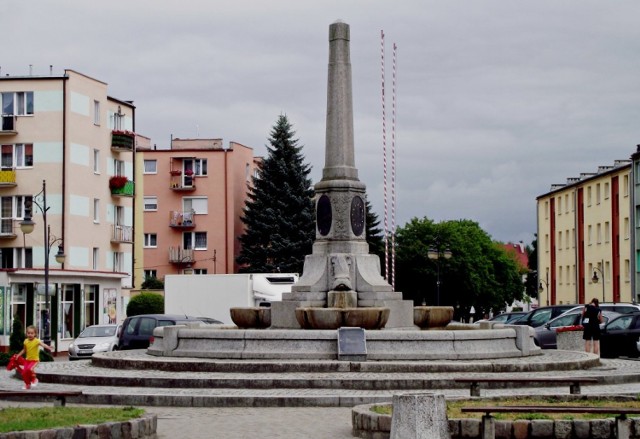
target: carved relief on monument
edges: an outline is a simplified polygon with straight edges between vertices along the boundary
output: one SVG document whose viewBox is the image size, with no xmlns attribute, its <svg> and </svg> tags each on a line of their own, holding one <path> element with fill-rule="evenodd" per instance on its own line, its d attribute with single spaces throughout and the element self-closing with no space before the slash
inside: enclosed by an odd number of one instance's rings
<svg viewBox="0 0 640 439">
<path fill-rule="evenodd" d="M 351 278 L 352 258 L 347 255 L 334 255 L 330 257 L 331 269 L 331 289 L 337 291 L 347 291 L 353 289 Z"/>
<path fill-rule="evenodd" d="M 335 219 L 334 223 L 335 227 L 333 237 L 341 239 L 346 239 L 350 238 L 350 220 L 349 222 L 350 215 L 351 193 L 334 193 L 332 197 L 333 201 L 333 205 L 335 212 Z"/>
</svg>

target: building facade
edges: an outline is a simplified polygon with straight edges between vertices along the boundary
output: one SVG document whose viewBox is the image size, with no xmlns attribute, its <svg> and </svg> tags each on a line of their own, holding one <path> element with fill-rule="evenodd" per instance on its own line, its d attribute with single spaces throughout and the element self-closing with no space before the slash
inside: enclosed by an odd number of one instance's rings
<svg viewBox="0 0 640 439">
<path fill-rule="evenodd" d="M 0 349 L 7 347 L 13 318 L 17 317 L 26 325 L 34 324 L 40 329 L 40 338 L 46 338 L 47 328 L 57 350 L 66 350 L 66 346 L 87 325 L 119 321 L 123 313 L 122 290 L 132 287 L 133 257 L 135 131 L 135 108 L 131 102 L 109 97 L 107 84 L 72 70 L 65 70 L 63 75 L 35 76 L 0 76 L 2 107 L 0 189 Z M 33 220 L 33 233 L 24 233 L 22 226 Z M 53 257 L 58 253 L 65 254 L 64 262 L 60 264 Z"/>
<path fill-rule="evenodd" d="M 632 188 L 630 184 L 631 164 L 630 160 L 616 160 L 613 166 L 602 166 L 594 173 L 584 173 L 575 178 L 568 178 L 566 184 L 552 184 L 551 191 L 537 198 L 539 301 L 540 305 L 575 303 L 583 304 L 595 297 L 604 302 L 632 302 L 636 296 L 632 293 L 631 238 L 631 218 Z"/>
<path fill-rule="evenodd" d="M 162 280 L 166 274 L 222 274 L 235 273 L 237 269 L 236 259 L 240 250 L 239 236 L 243 233 L 244 227 L 241 217 L 260 158 L 253 157 L 253 149 L 235 142 L 230 142 L 229 147 L 225 148 L 221 139 L 172 139 L 170 149 L 138 148 L 137 160 L 141 163 L 144 183 L 142 208 L 144 220 L 144 234 L 140 237 L 143 248 L 143 265 L 141 279 L 155 277 Z"/>
</svg>

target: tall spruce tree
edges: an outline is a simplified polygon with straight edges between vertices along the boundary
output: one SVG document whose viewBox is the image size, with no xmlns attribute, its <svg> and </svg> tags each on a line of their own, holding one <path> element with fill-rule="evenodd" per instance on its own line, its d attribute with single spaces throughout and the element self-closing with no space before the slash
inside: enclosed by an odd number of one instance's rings
<svg viewBox="0 0 640 439">
<path fill-rule="evenodd" d="M 380 228 L 380 221 L 377 215 L 373 210 L 372 206 L 369 200 L 367 198 L 366 205 L 366 239 L 369 246 L 369 253 L 377 255 L 380 259 L 381 269 L 382 274 L 384 277 L 384 241 L 383 232 Z"/>
<path fill-rule="evenodd" d="M 315 232 L 314 194 L 309 176 L 311 167 L 303 162 L 302 148 L 294 137 L 295 133 L 286 116 L 280 115 L 272 130 L 268 148 L 268 155 L 263 161 L 246 203 L 242 220 L 246 227 L 244 234 L 239 237 L 242 246 L 237 262 L 241 265 L 240 272 L 256 273 L 261 272 L 283 272 L 302 273 L 305 256 L 311 253 Z"/>
</svg>

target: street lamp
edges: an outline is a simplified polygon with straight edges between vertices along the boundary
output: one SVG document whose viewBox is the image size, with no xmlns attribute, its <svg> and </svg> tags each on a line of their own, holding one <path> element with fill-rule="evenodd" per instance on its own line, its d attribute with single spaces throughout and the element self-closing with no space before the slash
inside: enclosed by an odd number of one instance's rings
<svg viewBox="0 0 640 439">
<path fill-rule="evenodd" d="M 49 261 L 52 247 L 55 243 L 59 243 L 58 250 L 55 256 L 56 262 L 63 264 L 65 260 L 65 256 L 63 250 L 63 243 L 62 239 L 51 235 L 51 229 L 47 222 L 47 212 L 49 209 L 46 199 L 46 180 L 43 180 L 42 191 L 32 197 L 31 202 L 28 206 L 25 206 L 25 218 L 19 223 L 21 230 L 24 234 L 29 234 L 33 232 L 35 223 L 32 219 L 32 204 L 35 204 L 40 210 L 43 216 L 44 230 L 44 283 L 45 303 L 46 313 L 44 321 L 44 337 L 43 342 L 48 345 L 51 345 L 50 309 L 49 286 Z M 42 206 L 35 199 L 42 194 Z"/>
<path fill-rule="evenodd" d="M 542 293 L 546 288 L 547 296 L 546 305 L 548 306 L 550 305 L 549 294 L 549 287 L 548 272 L 547 270 L 546 277 L 546 281 L 541 279 L 539 279 L 539 292 Z M 543 288 L 543 282 L 545 286 Z"/>
<path fill-rule="evenodd" d="M 597 273 L 599 272 L 602 278 L 602 301 L 604 304 L 605 300 L 605 285 L 604 264 L 604 260 L 602 260 L 602 264 L 600 267 L 596 266 L 594 266 L 594 271 L 592 279 L 593 284 L 594 283 L 598 283 L 599 279 Z"/>
<path fill-rule="evenodd" d="M 437 289 L 437 300 L 436 305 L 439 306 L 440 304 L 440 264 L 439 262 L 441 258 L 448 259 L 452 258 L 452 252 L 448 248 L 443 251 L 435 247 L 433 247 L 428 250 L 428 258 L 435 261 L 437 269 L 437 283 L 436 281 Z"/>
</svg>

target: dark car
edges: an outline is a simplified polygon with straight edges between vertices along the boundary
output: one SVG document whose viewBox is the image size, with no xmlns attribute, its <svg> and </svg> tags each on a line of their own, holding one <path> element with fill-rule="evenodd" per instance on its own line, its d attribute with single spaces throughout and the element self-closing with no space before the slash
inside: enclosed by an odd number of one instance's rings
<svg viewBox="0 0 640 439">
<path fill-rule="evenodd" d="M 552 319 L 577 306 L 576 304 L 565 304 L 563 305 L 554 305 L 541 307 L 531 311 L 526 315 L 514 322 L 512 324 L 523 325 L 528 325 L 535 328 L 539 326 L 543 325 Z"/>
<path fill-rule="evenodd" d="M 506 312 L 492 317 L 489 321 L 502 323 L 507 324 L 511 324 L 520 319 L 524 317 L 528 313 L 525 311 L 517 311 L 515 312 Z"/>
<path fill-rule="evenodd" d="M 204 323 L 199 318 L 181 315 L 153 314 L 139 315 L 126 318 L 121 327 L 118 346 L 120 350 L 139 349 L 144 349 L 149 347 L 153 332 L 156 327 L 167 326 L 190 323 Z"/>
<path fill-rule="evenodd" d="M 545 324 L 535 328 L 534 340 L 536 345 L 544 349 L 557 349 L 557 329 L 563 327 L 581 325 L 582 317 L 582 307 L 565 313 L 551 320 Z M 602 327 L 609 321 L 620 315 L 619 313 L 610 311 L 602 311 L 603 319 L 603 323 L 599 325 Z"/>
<path fill-rule="evenodd" d="M 640 338 L 640 312 L 625 314 L 613 319 L 606 324 L 601 334 L 600 351 L 602 357 L 616 357 L 621 356 L 636 357 L 640 356 L 640 352 L 638 348 L 638 342 Z"/>
</svg>

